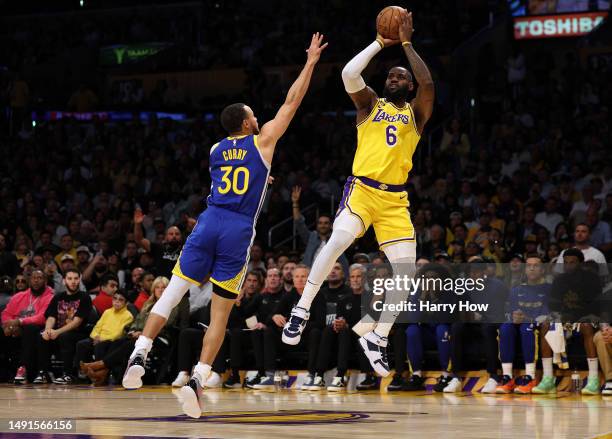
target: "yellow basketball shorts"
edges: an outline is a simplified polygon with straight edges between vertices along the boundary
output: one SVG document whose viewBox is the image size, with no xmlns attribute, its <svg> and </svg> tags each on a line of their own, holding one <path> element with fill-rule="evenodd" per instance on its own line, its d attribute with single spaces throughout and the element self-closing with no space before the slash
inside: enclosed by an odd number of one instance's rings
<svg viewBox="0 0 612 439">
<path fill-rule="evenodd" d="M 363 234 L 372 224 L 378 242 L 381 249 L 389 245 L 401 242 L 415 242 L 415 233 L 408 209 L 409 203 L 406 191 L 395 192 L 374 188 L 373 180 L 369 180 L 367 185 L 358 177 L 351 176 L 347 179 L 342 199 L 336 217 L 345 210 L 357 216 L 363 224 Z M 382 188 L 389 188 L 385 185 L 375 182 Z"/>
</svg>

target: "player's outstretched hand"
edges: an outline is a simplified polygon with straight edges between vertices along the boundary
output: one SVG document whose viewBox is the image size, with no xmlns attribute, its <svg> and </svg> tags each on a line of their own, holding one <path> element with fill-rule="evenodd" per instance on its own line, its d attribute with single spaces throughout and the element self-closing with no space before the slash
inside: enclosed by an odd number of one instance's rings
<svg viewBox="0 0 612 439">
<path fill-rule="evenodd" d="M 405 9 L 401 12 L 400 17 L 399 34 L 401 42 L 411 42 L 413 31 L 414 31 L 413 24 L 412 12 L 409 12 Z"/>
<path fill-rule="evenodd" d="M 327 47 L 328 43 L 322 44 L 324 36 L 318 32 L 312 35 L 312 37 L 310 46 L 307 50 L 308 56 L 307 61 L 313 64 L 317 63 L 323 50 Z"/>
</svg>

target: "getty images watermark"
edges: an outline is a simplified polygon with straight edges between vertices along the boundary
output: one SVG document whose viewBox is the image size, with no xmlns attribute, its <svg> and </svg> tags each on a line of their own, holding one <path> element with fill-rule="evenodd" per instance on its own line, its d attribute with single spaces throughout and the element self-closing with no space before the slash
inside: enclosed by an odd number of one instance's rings
<svg viewBox="0 0 612 439">
<path fill-rule="evenodd" d="M 420 293 L 419 299 L 426 300 L 403 300 L 396 303 L 385 303 L 384 299 L 379 298 L 372 301 L 372 309 L 377 312 L 387 310 L 393 312 L 407 311 L 412 312 L 446 312 L 453 313 L 457 311 L 487 312 L 489 303 L 474 303 L 469 300 L 450 301 L 444 302 L 439 300 L 438 293 L 450 293 L 462 297 L 465 293 L 484 292 L 486 276 L 479 278 L 434 278 L 423 275 L 416 277 L 396 275 L 390 278 L 377 278 L 372 281 L 372 292 L 376 297 L 385 294 L 401 294 L 410 298 Z M 430 294 L 436 292 L 436 297 Z M 428 301 L 427 292 L 430 296 Z"/>
</svg>

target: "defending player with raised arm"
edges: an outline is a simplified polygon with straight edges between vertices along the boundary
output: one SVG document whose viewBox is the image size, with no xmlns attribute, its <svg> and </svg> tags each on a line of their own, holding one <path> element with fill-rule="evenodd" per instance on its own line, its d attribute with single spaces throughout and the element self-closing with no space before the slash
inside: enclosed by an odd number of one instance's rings
<svg viewBox="0 0 612 439">
<path fill-rule="evenodd" d="M 412 158 L 422 132 L 432 112 L 434 99 L 434 85 L 429 70 L 412 46 L 412 14 L 402 10 L 399 31 L 399 40 L 384 39 L 380 36 L 350 61 L 341 72 L 344 85 L 357 110 L 357 147 L 353 164 L 352 175 L 347 181 L 334 224 L 332 235 L 314 262 L 306 287 L 283 332 L 283 341 L 288 344 L 297 344 L 308 319 L 310 305 L 338 257 L 373 224 L 379 245 L 392 265 L 395 276 L 413 276 L 415 271 L 416 249 L 415 233 L 410 218 L 405 184 L 412 165 Z M 386 306 L 377 323 L 363 321 L 359 323 L 360 344 L 373 367 L 380 375 L 388 376 L 389 368 L 386 354 L 387 336 L 398 314 Z M 388 73 L 382 100 L 365 82 L 361 74 L 375 55 L 383 48 L 401 43 L 418 85 L 416 96 L 410 103 L 407 98 L 414 87 L 412 74 L 405 67 L 392 67 Z M 407 298 L 408 291 L 387 291 L 384 305 L 399 303 Z"/>
<path fill-rule="evenodd" d="M 202 386 L 210 373 L 212 363 L 224 339 L 228 317 L 241 289 L 246 273 L 250 248 L 254 240 L 255 226 L 264 198 L 272 160 L 277 142 L 287 129 L 308 89 L 314 68 L 327 44 L 323 44 L 323 35 L 316 33 L 312 37 L 307 53 L 307 61 L 298 77 L 290 88 L 285 101 L 273 119 L 259 128 L 257 120 L 251 108 L 241 103 L 229 105 L 221 112 L 221 124 L 228 133 L 228 137 L 215 144 L 210 151 L 211 190 L 207 202 L 208 207 L 200 216 L 194 229 L 187 239 L 180 257 L 175 266 L 170 283 L 152 309 L 141 336 L 137 339 L 122 382 L 125 389 L 141 388 L 146 358 L 152 347 L 153 341 L 165 324 L 171 311 L 179 302 L 192 284 L 200 285 L 208 278 L 213 284 L 210 325 L 205 335 L 200 359 L 189 382 L 181 391 L 184 412 L 193 417 L 200 417 L 199 396 Z"/>
</svg>

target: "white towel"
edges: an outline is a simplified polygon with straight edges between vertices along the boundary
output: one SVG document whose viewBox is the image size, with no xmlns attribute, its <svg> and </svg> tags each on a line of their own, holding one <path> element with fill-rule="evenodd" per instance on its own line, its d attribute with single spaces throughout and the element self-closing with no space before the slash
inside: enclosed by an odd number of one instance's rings
<svg viewBox="0 0 612 439">
<path fill-rule="evenodd" d="M 545 337 L 550 346 L 553 351 L 553 362 L 561 369 L 568 369 L 569 365 L 567 360 L 565 338 L 563 324 L 551 322 L 550 327 Z"/>
</svg>

